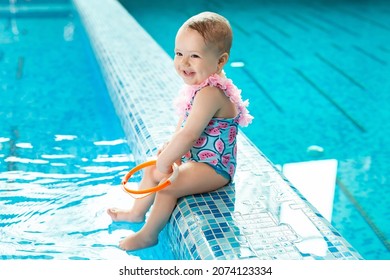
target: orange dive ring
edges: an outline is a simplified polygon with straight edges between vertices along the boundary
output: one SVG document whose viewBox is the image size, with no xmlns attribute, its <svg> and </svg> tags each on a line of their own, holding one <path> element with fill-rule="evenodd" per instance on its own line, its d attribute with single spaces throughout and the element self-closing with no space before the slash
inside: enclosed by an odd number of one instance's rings
<svg viewBox="0 0 390 280">
<path fill-rule="evenodd" d="M 140 198 L 139 196 L 144 197 L 150 194 L 158 191 L 170 185 L 176 178 L 178 174 L 179 169 L 177 164 L 175 162 L 172 167 L 173 168 L 173 172 L 171 176 L 166 180 L 162 182 L 158 185 L 154 187 L 146 189 L 139 190 L 135 190 L 127 188 L 126 185 L 128 181 L 133 174 L 146 167 L 151 166 L 156 164 L 156 160 L 151 160 L 140 164 L 135 167 L 129 171 L 122 181 L 121 185 L 123 190 L 134 197 L 133 195 L 139 195 L 135 198 Z"/>
</svg>

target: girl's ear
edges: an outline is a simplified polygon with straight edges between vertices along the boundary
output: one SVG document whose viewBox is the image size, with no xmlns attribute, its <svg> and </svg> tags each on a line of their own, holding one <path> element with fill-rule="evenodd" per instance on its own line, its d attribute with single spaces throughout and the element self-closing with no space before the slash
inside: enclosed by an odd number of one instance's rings
<svg viewBox="0 0 390 280">
<path fill-rule="evenodd" d="M 225 52 L 226 53 L 224 53 L 219 57 L 218 64 L 218 73 L 220 73 L 227 62 L 229 58 L 229 54 Z"/>
</svg>

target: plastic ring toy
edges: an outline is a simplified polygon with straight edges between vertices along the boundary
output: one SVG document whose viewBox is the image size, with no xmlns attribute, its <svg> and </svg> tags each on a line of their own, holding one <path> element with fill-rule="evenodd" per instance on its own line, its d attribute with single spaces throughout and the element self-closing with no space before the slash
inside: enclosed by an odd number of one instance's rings
<svg viewBox="0 0 390 280">
<path fill-rule="evenodd" d="M 151 166 L 156 164 L 156 160 L 151 160 L 140 164 L 130 170 L 124 178 L 121 184 L 123 190 L 134 197 L 134 195 L 135 195 L 139 196 L 134 198 L 139 198 L 144 197 L 160 190 L 168 186 L 173 182 L 174 182 L 178 175 L 179 169 L 178 165 L 175 163 L 172 165 L 173 171 L 170 177 L 156 186 L 151 188 L 139 190 L 135 190 L 127 188 L 126 185 L 128 181 L 134 173 L 135 173 L 146 167 Z"/>
</svg>

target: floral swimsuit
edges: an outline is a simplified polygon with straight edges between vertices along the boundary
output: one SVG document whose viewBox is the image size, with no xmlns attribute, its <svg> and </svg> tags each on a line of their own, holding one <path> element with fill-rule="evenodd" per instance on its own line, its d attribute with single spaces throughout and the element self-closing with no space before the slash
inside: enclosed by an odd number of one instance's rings
<svg viewBox="0 0 390 280">
<path fill-rule="evenodd" d="M 212 118 L 207 126 L 193 146 L 182 158 L 182 162 L 193 161 L 206 163 L 231 182 L 234 176 L 236 167 L 237 147 L 236 138 L 238 130 L 238 125 L 246 126 L 251 122 L 253 118 L 249 113 L 247 109 L 248 101 L 242 101 L 241 96 L 241 91 L 234 85 L 230 79 L 224 78 L 214 73 L 202 83 L 198 85 L 191 86 L 187 85 L 183 88 L 176 103 L 179 114 L 184 117 L 183 126 L 191 110 L 194 99 L 197 93 L 203 88 L 207 86 L 212 86 L 221 89 L 230 100 L 230 101 L 236 105 L 238 112 L 237 116 L 233 118 Z"/>
</svg>

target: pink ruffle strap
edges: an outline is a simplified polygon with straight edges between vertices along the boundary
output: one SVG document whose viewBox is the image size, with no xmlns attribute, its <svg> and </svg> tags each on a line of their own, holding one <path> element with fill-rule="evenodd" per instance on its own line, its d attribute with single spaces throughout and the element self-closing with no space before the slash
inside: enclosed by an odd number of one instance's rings
<svg viewBox="0 0 390 280">
<path fill-rule="evenodd" d="M 243 101 L 241 97 L 241 90 L 236 87 L 233 83 L 231 79 L 224 78 L 216 74 L 213 74 L 203 82 L 198 85 L 188 86 L 190 85 L 184 85 L 174 103 L 178 114 L 184 117 L 186 113 L 191 107 L 191 102 L 196 92 L 202 88 L 208 86 L 212 86 L 221 89 L 230 100 L 231 102 L 235 104 L 239 112 L 237 122 L 241 126 L 247 126 L 252 122 L 253 118 L 249 113 L 247 108 L 249 104 L 248 100 Z"/>
</svg>

